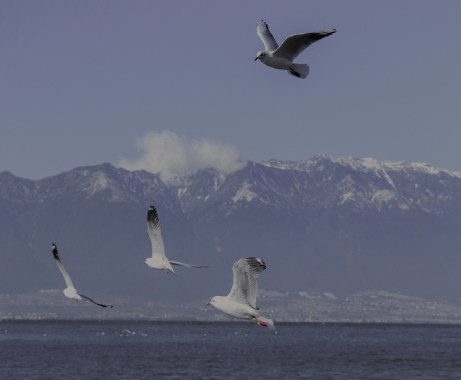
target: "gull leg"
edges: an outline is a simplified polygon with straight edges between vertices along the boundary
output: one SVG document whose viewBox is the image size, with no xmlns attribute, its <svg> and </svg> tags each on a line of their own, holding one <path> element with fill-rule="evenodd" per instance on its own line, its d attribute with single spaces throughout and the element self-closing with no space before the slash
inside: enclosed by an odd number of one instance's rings
<svg viewBox="0 0 461 380">
<path fill-rule="evenodd" d="M 76 302 L 78 302 L 78 299 L 75 299 Z"/>
<path fill-rule="evenodd" d="M 169 272 L 165 267 L 164 269 L 165 273 L 168 274 L 169 274 Z"/>
<path fill-rule="evenodd" d="M 251 317 L 258 323 L 259 326 L 269 327 L 268 326 L 265 322 L 261 321 L 260 321 L 254 316 Z"/>
</svg>

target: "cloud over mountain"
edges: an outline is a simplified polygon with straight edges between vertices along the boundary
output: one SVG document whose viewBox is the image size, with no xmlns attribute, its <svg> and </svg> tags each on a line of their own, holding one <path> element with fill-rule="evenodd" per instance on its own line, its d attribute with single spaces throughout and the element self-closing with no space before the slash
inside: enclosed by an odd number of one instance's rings
<svg viewBox="0 0 461 380">
<path fill-rule="evenodd" d="M 122 158 L 118 165 L 128 170 L 139 170 L 143 169 L 152 173 L 159 173 L 163 175 L 174 174 L 192 174 L 201 169 L 212 168 L 227 174 L 235 172 L 246 166 L 247 160 L 236 152 L 235 148 L 228 145 L 217 143 L 206 140 L 196 141 L 198 140 L 189 141 L 184 138 L 181 138 L 175 133 L 166 130 L 159 133 L 149 132 L 143 136 L 137 138 L 137 146 L 142 152 L 141 156 L 138 160 L 132 161 Z"/>
</svg>

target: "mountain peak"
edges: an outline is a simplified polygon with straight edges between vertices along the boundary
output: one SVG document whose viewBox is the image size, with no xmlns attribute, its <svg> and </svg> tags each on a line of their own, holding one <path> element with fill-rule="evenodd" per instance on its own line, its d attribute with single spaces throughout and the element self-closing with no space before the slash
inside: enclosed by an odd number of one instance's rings
<svg viewBox="0 0 461 380">
<path fill-rule="evenodd" d="M 397 171 L 408 172 L 412 171 L 434 175 L 447 175 L 453 177 L 461 178 L 461 172 L 457 171 L 452 171 L 433 167 L 425 163 L 416 163 L 409 161 L 395 161 L 379 160 L 372 158 L 360 158 L 346 157 L 337 159 L 324 154 L 318 154 L 308 160 L 294 161 L 289 160 L 287 161 L 273 159 L 260 161 L 259 163 L 268 167 L 289 170 L 293 170 L 310 172 L 312 170 L 321 170 L 325 165 L 332 164 L 338 164 L 356 171 L 381 173 L 389 171 L 399 172 Z"/>
</svg>

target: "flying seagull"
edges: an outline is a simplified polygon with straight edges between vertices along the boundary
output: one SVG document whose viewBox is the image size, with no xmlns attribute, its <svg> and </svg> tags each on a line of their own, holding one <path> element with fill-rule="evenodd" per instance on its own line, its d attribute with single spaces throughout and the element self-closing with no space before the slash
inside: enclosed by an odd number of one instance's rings
<svg viewBox="0 0 461 380">
<path fill-rule="evenodd" d="M 285 70 L 290 74 L 299 78 L 306 78 L 309 73 L 309 66 L 306 64 L 296 64 L 292 61 L 308 47 L 313 43 L 336 32 L 336 29 L 328 29 L 316 32 L 295 34 L 287 37 L 279 47 L 265 22 L 262 19 L 257 25 L 257 33 L 264 44 L 265 49 L 258 52 L 254 61 L 259 60 L 268 66 L 278 69 Z"/>
<path fill-rule="evenodd" d="M 233 268 L 233 285 L 228 296 L 216 296 L 212 298 L 208 305 L 212 305 L 223 312 L 236 318 L 248 320 L 254 320 L 261 326 L 274 328 L 274 321 L 269 317 L 268 313 L 261 310 L 256 306 L 256 299 L 258 287 L 257 278 L 261 272 L 265 270 L 266 266 L 262 259 L 251 257 L 245 259 L 241 259 L 234 263 Z"/>
<path fill-rule="evenodd" d="M 66 282 L 67 288 L 63 290 L 63 293 L 66 297 L 75 299 L 75 301 L 82 300 L 82 297 L 101 307 L 107 307 L 111 308 L 114 306 L 103 305 L 82 294 L 78 294 L 72 282 L 70 277 L 64 267 L 60 259 L 57 248 L 56 244 L 52 243 L 52 249 L 53 255 L 58 266 Z"/>
<path fill-rule="evenodd" d="M 166 258 L 164 248 L 163 240 L 161 234 L 161 227 L 156 208 L 154 206 L 150 206 L 147 215 L 147 231 L 151 241 L 152 247 L 152 257 L 145 260 L 145 263 L 150 267 L 155 269 L 164 270 L 166 274 L 172 273 L 176 275 L 172 267 L 172 265 L 184 266 L 194 268 L 208 268 L 208 266 L 202 266 L 187 264 L 176 261 L 170 261 Z"/>
</svg>

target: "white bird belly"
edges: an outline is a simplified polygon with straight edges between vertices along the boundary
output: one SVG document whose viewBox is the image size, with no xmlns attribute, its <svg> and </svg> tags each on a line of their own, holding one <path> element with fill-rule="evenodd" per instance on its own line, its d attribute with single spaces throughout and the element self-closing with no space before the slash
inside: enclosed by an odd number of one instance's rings
<svg viewBox="0 0 461 380">
<path fill-rule="evenodd" d="M 173 271 L 171 265 L 168 260 L 164 257 L 158 256 L 159 255 L 154 255 L 153 257 L 146 259 L 146 263 L 149 267 L 160 270 L 164 270 L 164 268 Z"/>
<path fill-rule="evenodd" d="M 252 317 L 256 315 L 257 311 L 249 306 L 247 305 L 241 304 L 233 301 L 227 300 L 228 301 L 220 305 L 223 312 L 232 316 L 239 319 L 252 320 Z"/>
<path fill-rule="evenodd" d="M 75 288 L 67 288 L 63 290 L 63 293 L 66 297 L 74 299 L 78 299 L 81 300 L 81 298 L 79 294 L 77 292 Z"/>
<path fill-rule="evenodd" d="M 267 56 L 269 57 L 264 58 L 264 60 L 261 60 L 263 63 L 270 67 L 283 70 L 288 70 L 291 68 L 292 62 L 289 60 L 285 58 Z"/>
</svg>

